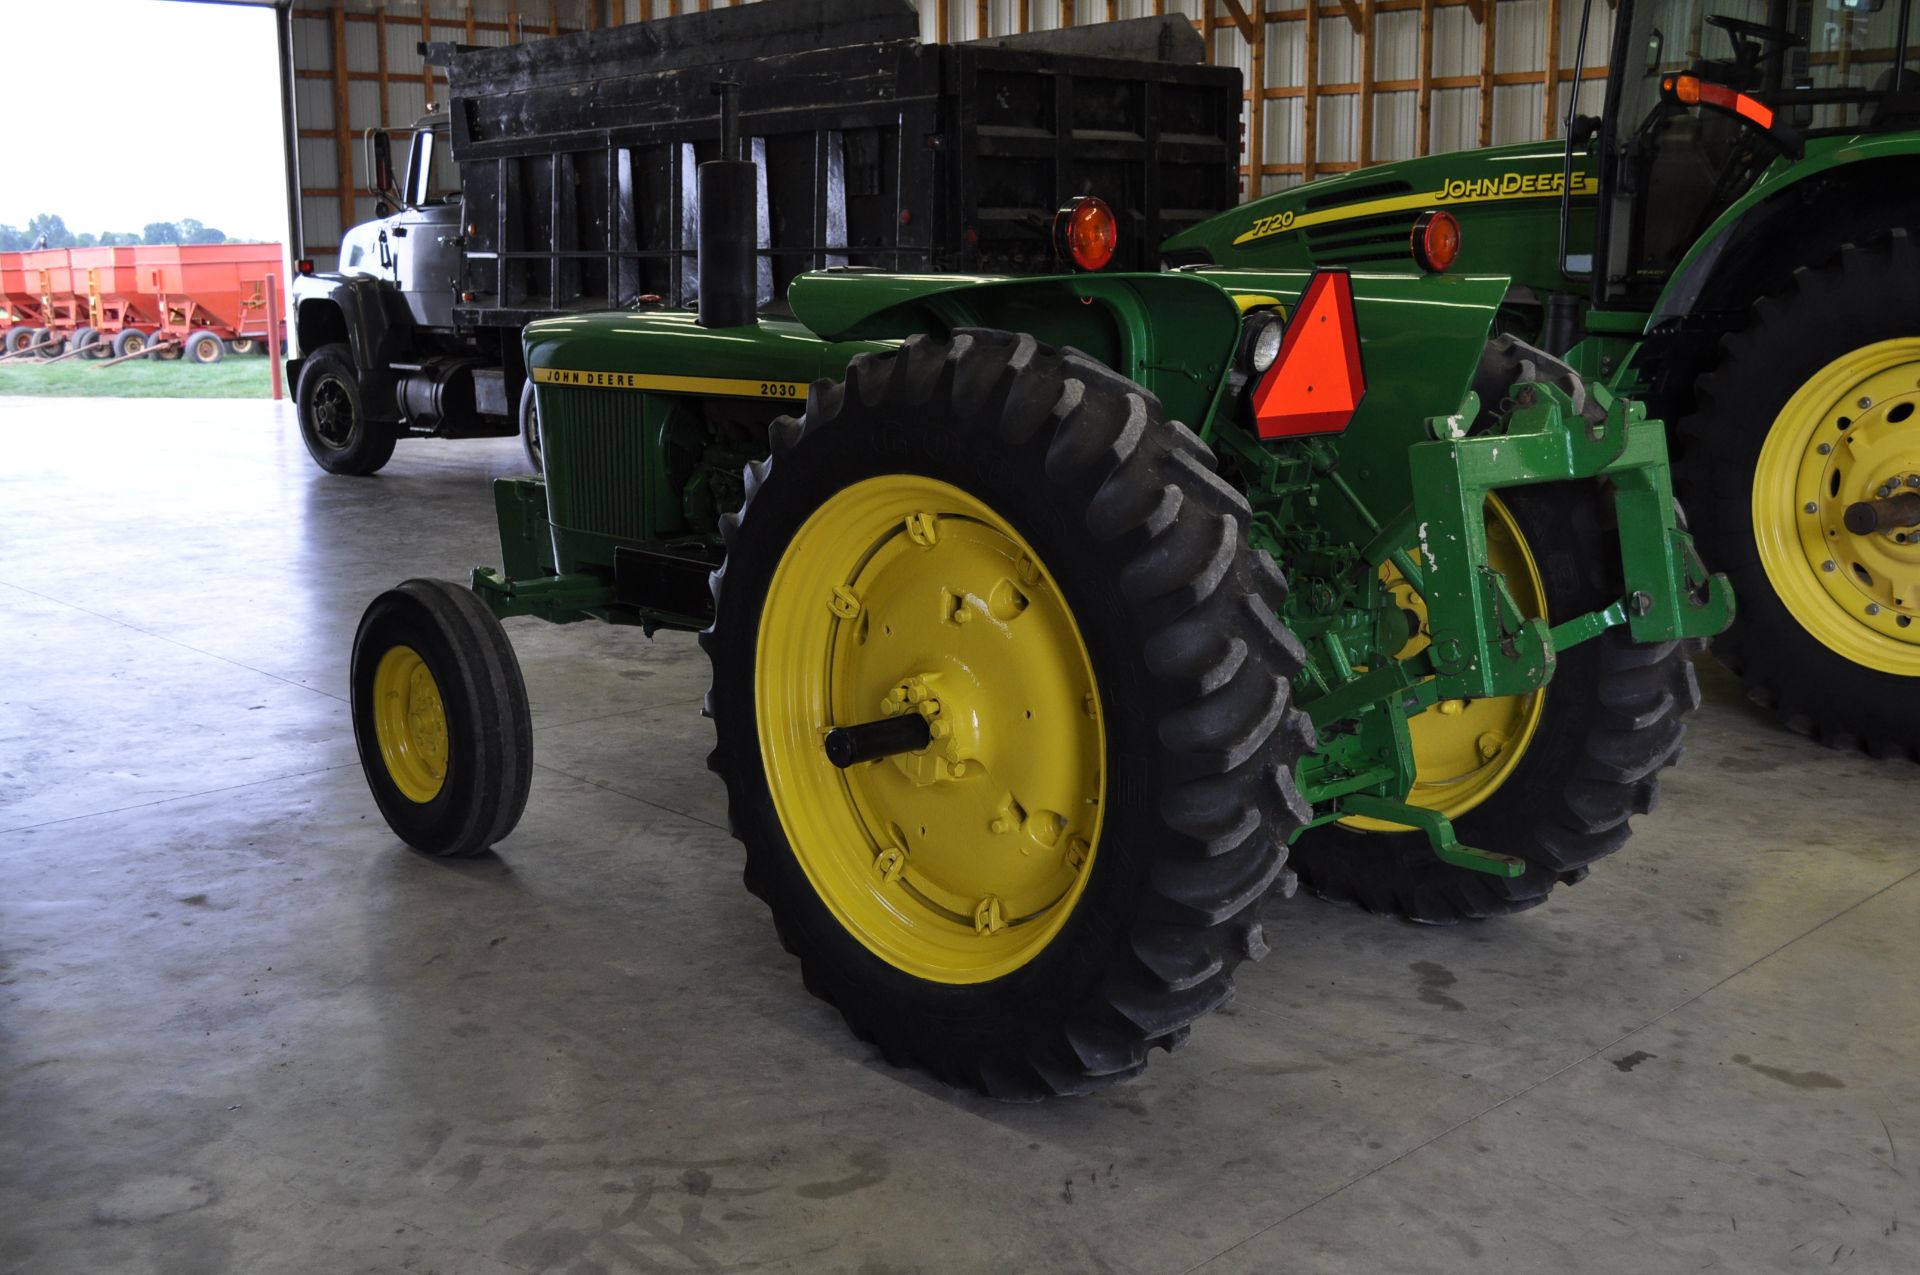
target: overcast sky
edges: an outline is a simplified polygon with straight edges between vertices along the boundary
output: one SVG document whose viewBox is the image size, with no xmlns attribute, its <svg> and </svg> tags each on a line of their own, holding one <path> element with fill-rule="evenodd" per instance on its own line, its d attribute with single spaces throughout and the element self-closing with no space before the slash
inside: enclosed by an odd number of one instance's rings
<svg viewBox="0 0 1920 1275">
<path fill-rule="evenodd" d="M 0 223 L 21 227 L 40 212 L 61 215 L 73 232 L 138 231 L 149 222 L 194 218 L 237 237 L 284 240 L 287 234 L 274 19 L 271 9 L 170 0 L 63 0 L 47 3 L 0 0 L 0 40 L 7 62 L 5 100 L 15 105 L 0 136 Z"/>
</svg>

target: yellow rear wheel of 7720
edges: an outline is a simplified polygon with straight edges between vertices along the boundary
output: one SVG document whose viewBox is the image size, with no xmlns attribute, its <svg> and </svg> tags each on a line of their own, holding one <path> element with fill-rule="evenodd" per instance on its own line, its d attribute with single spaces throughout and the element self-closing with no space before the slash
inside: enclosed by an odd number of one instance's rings
<svg viewBox="0 0 1920 1275">
<path fill-rule="evenodd" d="M 1410 803 L 1456 819 L 1482 803 L 1508 781 L 1534 737 L 1549 691 L 1545 689 L 1525 695 L 1441 702 L 1410 720 L 1409 727 L 1417 769 L 1415 785 L 1406 798 Z M 1509 590 L 1526 618 L 1547 615 L 1546 588 L 1537 562 L 1510 510 L 1496 495 L 1486 501 L 1485 519 L 1489 565 L 1502 572 Z M 1390 563 L 1382 568 L 1382 582 L 1401 607 L 1419 618 L 1420 628 L 1397 655 L 1401 660 L 1415 656 L 1429 645 L 1425 603 Z M 1367 818 L 1351 816 L 1341 821 L 1347 826 L 1370 831 L 1400 832 L 1404 829 Z"/>
<path fill-rule="evenodd" d="M 1863 667 L 1904 677 L 1920 677 L 1920 525 L 1893 520 L 1864 533 L 1849 529 L 1845 516 L 1852 505 L 1902 499 L 1891 507 L 1920 501 L 1920 337 L 1880 341 L 1845 353 L 1819 369 L 1787 400 L 1769 427 L 1756 464 L 1752 504 L 1754 537 L 1766 575 L 1792 616 L 1823 645 Z"/>
</svg>

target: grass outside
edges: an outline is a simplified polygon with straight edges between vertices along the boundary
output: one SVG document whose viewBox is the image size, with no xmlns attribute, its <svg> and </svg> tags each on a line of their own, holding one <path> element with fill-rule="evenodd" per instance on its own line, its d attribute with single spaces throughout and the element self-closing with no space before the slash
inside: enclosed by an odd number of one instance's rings
<svg viewBox="0 0 1920 1275">
<path fill-rule="evenodd" d="M 106 368 L 80 358 L 49 365 L 35 360 L 8 360 L 0 363 L 0 396 L 212 398 L 268 398 L 271 393 L 271 370 L 268 358 L 255 354 L 246 356 L 230 355 L 215 365 L 192 365 L 183 360 L 163 362 L 142 359 Z"/>
</svg>

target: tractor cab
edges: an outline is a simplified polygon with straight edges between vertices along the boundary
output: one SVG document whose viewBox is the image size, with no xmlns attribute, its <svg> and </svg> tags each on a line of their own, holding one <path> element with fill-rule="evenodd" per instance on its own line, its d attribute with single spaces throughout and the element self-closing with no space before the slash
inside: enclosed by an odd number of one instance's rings
<svg viewBox="0 0 1920 1275">
<path fill-rule="evenodd" d="M 1604 308 L 1648 308 L 1682 259 L 1712 222 L 1776 164 L 1801 159 L 1810 140 L 1920 127 L 1920 32 L 1915 29 L 1915 0 L 1620 0 L 1614 15 L 1612 55 L 1602 117 L 1572 117 L 1568 131 L 1570 153 L 1598 144 L 1600 200 L 1592 252 L 1570 241 L 1565 258 L 1568 274 L 1591 276 L 1595 303 Z"/>
</svg>

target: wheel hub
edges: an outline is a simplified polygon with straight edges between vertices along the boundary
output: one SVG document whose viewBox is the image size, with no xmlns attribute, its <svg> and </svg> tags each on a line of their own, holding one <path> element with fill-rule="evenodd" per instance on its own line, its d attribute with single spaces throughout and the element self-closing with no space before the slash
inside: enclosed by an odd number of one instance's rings
<svg viewBox="0 0 1920 1275">
<path fill-rule="evenodd" d="M 1920 676 L 1920 517 L 1913 508 L 1920 505 L 1920 340 L 1906 339 L 1871 344 L 1841 357 L 1815 373 L 1785 405 L 1770 430 L 1756 467 L 1753 514 L 1757 542 L 1767 575 L 1791 613 L 1816 638 L 1853 661 L 1886 672 Z"/>
<path fill-rule="evenodd" d="M 410 800 L 423 803 L 433 799 L 444 785 L 449 759 L 449 731 L 444 704 L 434 674 L 414 648 L 397 645 L 384 653 L 375 673 L 373 690 L 375 734 L 387 771 L 397 788 Z"/>
<path fill-rule="evenodd" d="M 790 543 L 770 585 L 761 621 L 756 689 L 762 755 L 772 796 L 796 858 L 835 917 L 876 955 L 922 978 L 953 983 L 983 982 L 1025 964 L 1058 932 L 1082 890 L 1098 839 L 1105 787 L 1104 736 L 1091 662 L 1066 599 L 1019 533 L 983 502 L 949 484 L 912 475 L 893 475 L 854 484 L 821 504 Z M 862 759 L 842 769 L 829 760 L 821 742 L 828 730 L 870 721 L 918 717 L 926 722 L 925 746 Z"/>
</svg>

